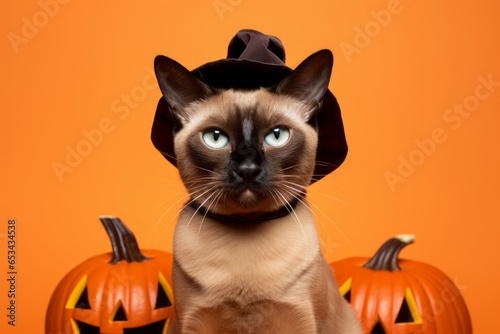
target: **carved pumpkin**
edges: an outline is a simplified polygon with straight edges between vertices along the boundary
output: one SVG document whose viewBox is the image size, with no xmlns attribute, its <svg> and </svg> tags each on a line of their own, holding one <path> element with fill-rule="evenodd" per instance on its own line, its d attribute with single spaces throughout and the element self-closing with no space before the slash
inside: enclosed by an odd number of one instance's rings
<svg viewBox="0 0 500 334">
<path fill-rule="evenodd" d="M 147 253 L 149 257 L 145 257 L 140 251 L 133 233 L 117 218 L 100 218 L 111 240 L 113 252 L 93 257 L 87 260 L 68 273 L 57 286 L 51 298 L 47 311 L 45 329 L 47 334 L 77 334 L 118 333 L 131 334 L 138 333 L 165 334 L 173 314 L 173 297 L 170 280 L 171 276 L 172 255 L 165 252 L 152 250 Z"/>
<path fill-rule="evenodd" d="M 415 261 L 398 259 L 398 255 L 403 248 L 414 241 L 414 235 L 401 235 L 386 241 L 371 259 L 360 257 L 350 258 L 332 263 L 340 291 L 345 298 L 352 304 L 361 320 L 366 333 L 414 333 L 437 334 L 472 334 L 472 327 L 470 318 L 466 305 L 458 288 L 446 275 L 436 268 L 430 265 Z"/>
</svg>

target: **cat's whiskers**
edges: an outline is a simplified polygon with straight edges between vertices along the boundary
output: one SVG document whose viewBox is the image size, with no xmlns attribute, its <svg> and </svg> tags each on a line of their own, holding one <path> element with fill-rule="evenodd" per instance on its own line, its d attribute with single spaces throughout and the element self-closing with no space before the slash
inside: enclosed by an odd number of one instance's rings
<svg viewBox="0 0 500 334">
<path fill-rule="evenodd" d="M 187 181 L 185 182 L 186 188 L 191 195 L 193 196 L 197 193 L 206 189 L 211 189 L 218 188 L 220 184 L 220 182 L 217 178 L 210 176 L 208 177 L 199 177 L 192 181 Z"/>
<path fill-rule="evenodd" d="M 311 206 L 326 218 L 335 228 L 341 235 L 343 239 L 347 242 L 352 249 L 354 249 L 351 243 L 345 234 L 335 221 L 333 221 L 329 215 L 328 215 L 322 210 L 317 205 L 310 201 L 307 203 Z M 309 206 L 307 206 L 309 209 L 317 219 L 315 219 L 316 221 L 324 227 L 323 221 L 317 215 Z M 293 187 L 285 183 L 291 183 L 287 181 L 284 181 L 283 184 L 286 187 L 294 190 L 294 191 L 298 190 Z M 289 194 L 294 195 L 289 192 Z"/>
<path fill-rule="evenodd" d="M 288 178 L 297 178 L 301 181 L 303 182 L 305 178 L 309 179 L 309 178 L 313 181 L 317 181 L 323 177 L 322 175 L 312 174 L 314 175 L 308 174 L 296 174 L 296 173 L 293 175 L 282 175 L 279 177 Z M 303 186 L 304 189 L 307 187 Z"/>
<path fill-rule="evenodd" d="M 188 227 L 198 212 L 203 206 L 204 208 L 205 203 L 211 199 L 216 193 L 217 192 L 212 192 L 197 208 L 191 217 L 186 226 L 186 228 Z M 212 187 L 207 190 L 200 195 L 188 202 L 181 210 L 181 211 L 185 209 L 185 208 L 193 203 L 199 198 L 205 194 L 216 189 L 216 187 Z"/>
<path fill-rule="evenodd" d="M 344 205 L 349 205 L 349 203 L 345 201 L 340 199 L 340 198 L 333 196 L 323 192 L 316 192 L 319 194 L 329 199 L 335 200 L 336 201 Z"/>
<path fill-rule="evenodd" d="M 278 208 L 282 205 L 280 203 L 274 194 L 273 191 L 268 191 L 268 192 L 271 196 L 273 199 L 275 203 L 277 208 Z"/>
<path fill-rule="evenodd" d="M 284 179 L 280 181 L 280 186 L 285 186 L 289 189 L 293 190 L 293 193 L 294 197 L 305 197 L 305 196 L 307 192 L 306 188 L 303 184 Z"/>
<path fill-rule="evenodd" d="M 307 201 L 304 200 L 305 196 L 305 191 L 302 191 L 291 186 L 284 184 L 283 184 L 287 189 L 282 189 L 282 191 L 286 192 L 286 193 L 294 198 L 305 206 L 314 214 L 314 213 L 310 208 Z"/>
<path fill-rule="evenodd" d="M 181 211 L 186 207 L 191 204 L 195 201 L 199 199 L 207 193 L 217 188 L 217 184 L 215 183 L 205 183 L 189 189 L 188 191 L 191 197 L 191 199 L 181 210 Z"/>
<path fill-rule="evenodd" d="M 295 178 L 299 178 L 304 177 L 310 175 L 308 174 L 295 174 L 291 175 L 283 174 L 284 175 L 280 175 L 280 177 Z M 282 169 L 283 172 L 286 169 Z"/>
<path fill-rule="evenodd" d="M 346 205 L 349 204 L 345 201 L 337 197 L 332 196 L 327 193 L 323 192 L 317 192 L 316 190 L 316 193 L 321 194 L 321 195 L 330 199 L 332 199 L 342 204 Z M 299 175 L 281 175 L 281 177 L 286 178 L 297 178 L 301 176 Z M 290 183 L 288 184 L 296 185 L 298 188 L 303 189 L 304 194 L 306 188 L 299 184 L 294 184 Z M 283 182 L 288 182 L 288 180 L 284 180 Z M 336 189 L 340 191 L 337 187 L 333 187 Z"/>
<path fill-rule="evenodd" d="M 299 193 L 305 196 L 306 192 L 301 190 L 302 185 L 296 184 L 292 182 L 287 181 L 283 181 L 282 186 L 283 186 L 289 189 L 282 189 L 285 191 L 292 196 L 293 196 L 298 199 L 300 198 L 294 193 Z M 316 218 L 317 218 L 317 214 L 312 210 L 310 206 L 317 208 L 320 212 L 324 214 L 315 204 L 310 201 L 306 202 L 310 205 L 307 205 L 308 208 L 315 217 Z M 319 223 L 323 223 L 320 220 Z"/>
<path fill-rule="evenodd" d="M 300 228 L 301 231 L 305 242 L 307 247 L 308 245 L 308 240 L 299 217 L 298 216 L 293 207 L 283 194 L 282 194 L 279 190 L 275 189 L 273 190 L 287 210 L 292 216 L 294 220 Z"/>
<path fill-rule="evenodd" d="M 185 183 L 186 187 L 189 187 L 189 185 L 194 185 L 198 183 L 202 183 L 199 181 L 212 181 L 217 182 L 218 180 L 218 179 L 217 175 L 206 175 L 204 176 L 197 176 L 192 180 L 188 180 L 184 181 L 184 185 Z"/>
<path fill-rule="evenodd" d="M 207 208 L 206 207 L 205 212 L 199 226 L 198 230 L 197 239 L 196 239 L 198 242 L 202 226 L 203 224 L 207 215 L 214 203 L 218 202 L 218 201 L 223 193 L 224 193 L 223 189 L 222 189 L 217 192 L 217 193 L 213 198 L 211 202 Z M 211 196 L 209 198 L 213 196 L 211 194 Z"/>
<path fill-rule="evenodd" d="M 335 164 L 333 164 L 329 162 L 318 160 L 316 161 L 316 165 L 318 165 L 328 167 L 339 167 L 339 165 Z"/>
<path fill-rule="evenodd" d="M 292 175 L 281 175 L 281 177 L 294 178 L 308 178 L 310 177 L 312 181 L 317 181 L 326 176 L 327 174 L 296 174 Z M 286 169 L 282 169 L 283 171 Z"/>
<path fill-rule="evenodd" d="M 152 237 L 156 229 L 165 215 L 175 206 L 180 202 L 184 200 L 185 199 L 190 197 L 189 193 L 188 195 L 183 196 L 175 202 L 167 209 L 162 213 L 162 214 L 157 220 L 153 226 L 153 227 L 148 237 L 147 242 L 148 247 L 149 245 Z M 170 225 L 178 215 L 179 214 L 175 214 L 171 219 L 164 228 L 163 233 Z M 162 205 L 168 201 L 169 200 L 165 200 L 162 204 Z"/>
<path fill-rule="evenodd" d="M 191 182 L 186 182 L 186 188 L 189 193 L 193 193 L 197 192 L 201 189 L 204 189 L 216 186 L 218 185 L 217 181 L 212 178 L 200 178 L 195 181 Z"/>
<path fill-rule="evenodd" d="M 177 161 L 177 158 L 176 157 L 161 150 L 158 151 L 163 155 L 166 156 L 170 159 L 176 161 Z"/>
<path fill-rule="evenodd" d="M 214 171 L 203 167 L 196 165 L 191 166 L 193 167 L 203 171 L 216 175 L 218 174 Z"/>
<path fill-rule="evenodd" d="M 339 166 L 339 164 L 333 164 L 329 162 L 319 160 L 317 161 L 316 162 L 316 166 L 329 167 L 327 168 L 333 169 L 337 169 Z M 316 181 L 330 174 L 328 173 L 324 173 L 322 174 L 313 174 L 313 180 Z M 338 174 L 338 171 L 337 172 Z"/>
<path fill-rule="evenodd" d="M 180 209 L 170 220 L 164 228 L 163 233 L 166 230 L 179 214 L 183 210 L 189 205 L 190 205 L 193 200 L 194 195 L 199 194 L 197 193 L 204 192 L 200 196 L 195 197 L 194 200 L 195 200 L 202 196 L 210 190 L 203 192 L 206 188 L 206 183 L 197 187 L 191 188 L 191 190 L 188 194 L 183 196 L 172 204 L 169 208 L 165 210 L 155 223 L 151 232 L 148 238 L 148 246 L 151 239 L 152 235 L 158 226 L 160 222 L 167 213 L 180 202 L 188 198 L 192 199 Z"/>
<path fill-rule="evenodd" d="M 296 200 L 304 205 L 315 217 L 317 216 L 315 212 L 310 208 L 309 204 L 310 202 L 304 199 L 306 194 L 305 191 L 302 191 L 291 186 L 284 184 L 282 185 L 289 189 L 282 189 L 282 191 L 296 199 Z"/>
<path fill-rule="evenodd" d="M 303 180 L 299 177 L 301 176 L 293 175 L 282 175 L 285 179 L 280 181 L 283 182 L 283 183 L 292 185 L 300 192 L 305 194 L 307 187 L 307 186 L 303 184 Z M 302 183 L 297 182 L 294 182 L 286 179 L 286 177 L 289 177 L 291 179 L 300 179 L 298 180 Z"/>
<path fill-rule="evenodd" d="M 285 171 L 301 166 L 297 164 L 294 164 L 296 165 L 289 166 L 281 169 L 281 171 Z M 286 176 L 293 176 L 291 175 L 283 175 Z"/>
</svg>

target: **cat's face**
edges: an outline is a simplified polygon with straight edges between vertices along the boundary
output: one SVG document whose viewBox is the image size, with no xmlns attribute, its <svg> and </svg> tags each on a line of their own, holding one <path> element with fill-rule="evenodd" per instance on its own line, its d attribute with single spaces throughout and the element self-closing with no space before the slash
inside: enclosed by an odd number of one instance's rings
<svg viewBox="0 0 500 334">
<path fill-rule="evenodd" d="M 241 214 L 251 212 L 268 212 L 273 211 L 304 192 L 312 177 L 317 141 L 317 135 L 313 127 L 307 124 L 307 119 L 300 114 L 304 106 L 295 100 L 263 90 L 244 92 L 231 90 L 222 92 L 192 106 L 188 110 L 192 116 L 175 136 L 174 144 L 180 174 L 186 187 L 195 201 L 211 211 L 223 214 Z"/>
<path fill-rule="evenodd" d="M 227 90 L 215 90 L 198 80 L 179 64 L 165 57 L 156 58 L 156 70 L 161 89 L 178 123 L 174 139 L 174 144 L 178 170 L 192 200 L 211 212 L 227 215 L 240 215 L 262 213 L 275 211 L 296 198 L 301 198 L 310 182 L 314 168 L 317 143 L 317 133 L 314 126 L 314 117 L 321 104 L 322 98 L 327 88 L 332 64 L 327 56 L 317 56 L 312 60 L 305 61 L 281 83 L 273 88 L 249 91 Z"/>
</svg>

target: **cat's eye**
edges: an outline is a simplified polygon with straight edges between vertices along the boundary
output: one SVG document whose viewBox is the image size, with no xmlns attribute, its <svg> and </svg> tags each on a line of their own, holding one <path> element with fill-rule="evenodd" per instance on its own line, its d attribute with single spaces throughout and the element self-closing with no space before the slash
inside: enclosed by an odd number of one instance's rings
<svg viewBox="0 0 500 334">
<path fill-rule="evenodd" d="M 224 134 L 221 130 L 217 129 L 209 129 L 205 131 L 204 130 L 202 137 L 206 145 L 212 148 L 217 149 L 223 148 L 229 144 L 229 140 L 228 136 Z"/>
<path fill-rule="evenodd" d="M 290 136 L 290 131 L 288 128 L 284 127 L 277 127 L 273 129 L 265 136 L 264 141 L 267 145 L 274 147 L 278 147 L 284 145 L 288 140 Z"/>
</svg>

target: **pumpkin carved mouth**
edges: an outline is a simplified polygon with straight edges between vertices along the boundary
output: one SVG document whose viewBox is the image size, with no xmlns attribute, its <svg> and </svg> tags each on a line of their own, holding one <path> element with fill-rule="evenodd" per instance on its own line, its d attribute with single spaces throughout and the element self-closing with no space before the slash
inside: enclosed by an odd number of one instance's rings
<svg viewBox="0 0 500 334">
<path fill-rule="evenodd" d="M 69 308 L 87 310 L 93 310 L 89 299 L 87 285 L 87 276 L 84 276 L 76 286 L 68 301 L 66 307 Z M 158 334 L 165 334 L 168 327 L 168 319 L 163 320 L 142 326 L 129 328 L 123 328 L 123 334 L 139 334 L 143 333 Z M 172 304 L 165 290 L 165 288 L 169 288 L 164 284 L 168 284 L 162 274 L 159 273 L 158 281 L 157 296 L 155 306 L 155 310 L 171 307 Z M 101 332 L 99 327 L 90 324 L 83 321 L 73 320 L 73 330 L 75 334 L 100 334 Z M 119 300 L 110 316 L 109 323 L 120 322 L 124 324 L 130 319 L 121 300 Z"/>
<path fill-rule="evenodd" d="M 418 312 L 417 305 L 413 296 L 410 289 L 407 289 L 406 295 L 402 302 L 401 306 L 399 309 L 398 314 L 394 322 L 396 325 L 401 324 L 401 325 L 408 324 L 421 324 L 422 320 Z M 388 333 L 380 321 L 381 320 L 377 320 L 369 334 L 384 334 Z"/>
<path fill-rule="evenodd" d="M 164 320 L 143 326 L 132 328 L 123 328 L 123 334 L 142 334 L 146 333 L 151 334 L 161 334 L 165 333 L 168 326 L 168 320 Z M 89 324 L 83 323 L 85 322 L 76 321 L 76 325 L 78 329 L 78 334 L 101 334 L 99 327 L 93 326 Z"/>
</svg>

